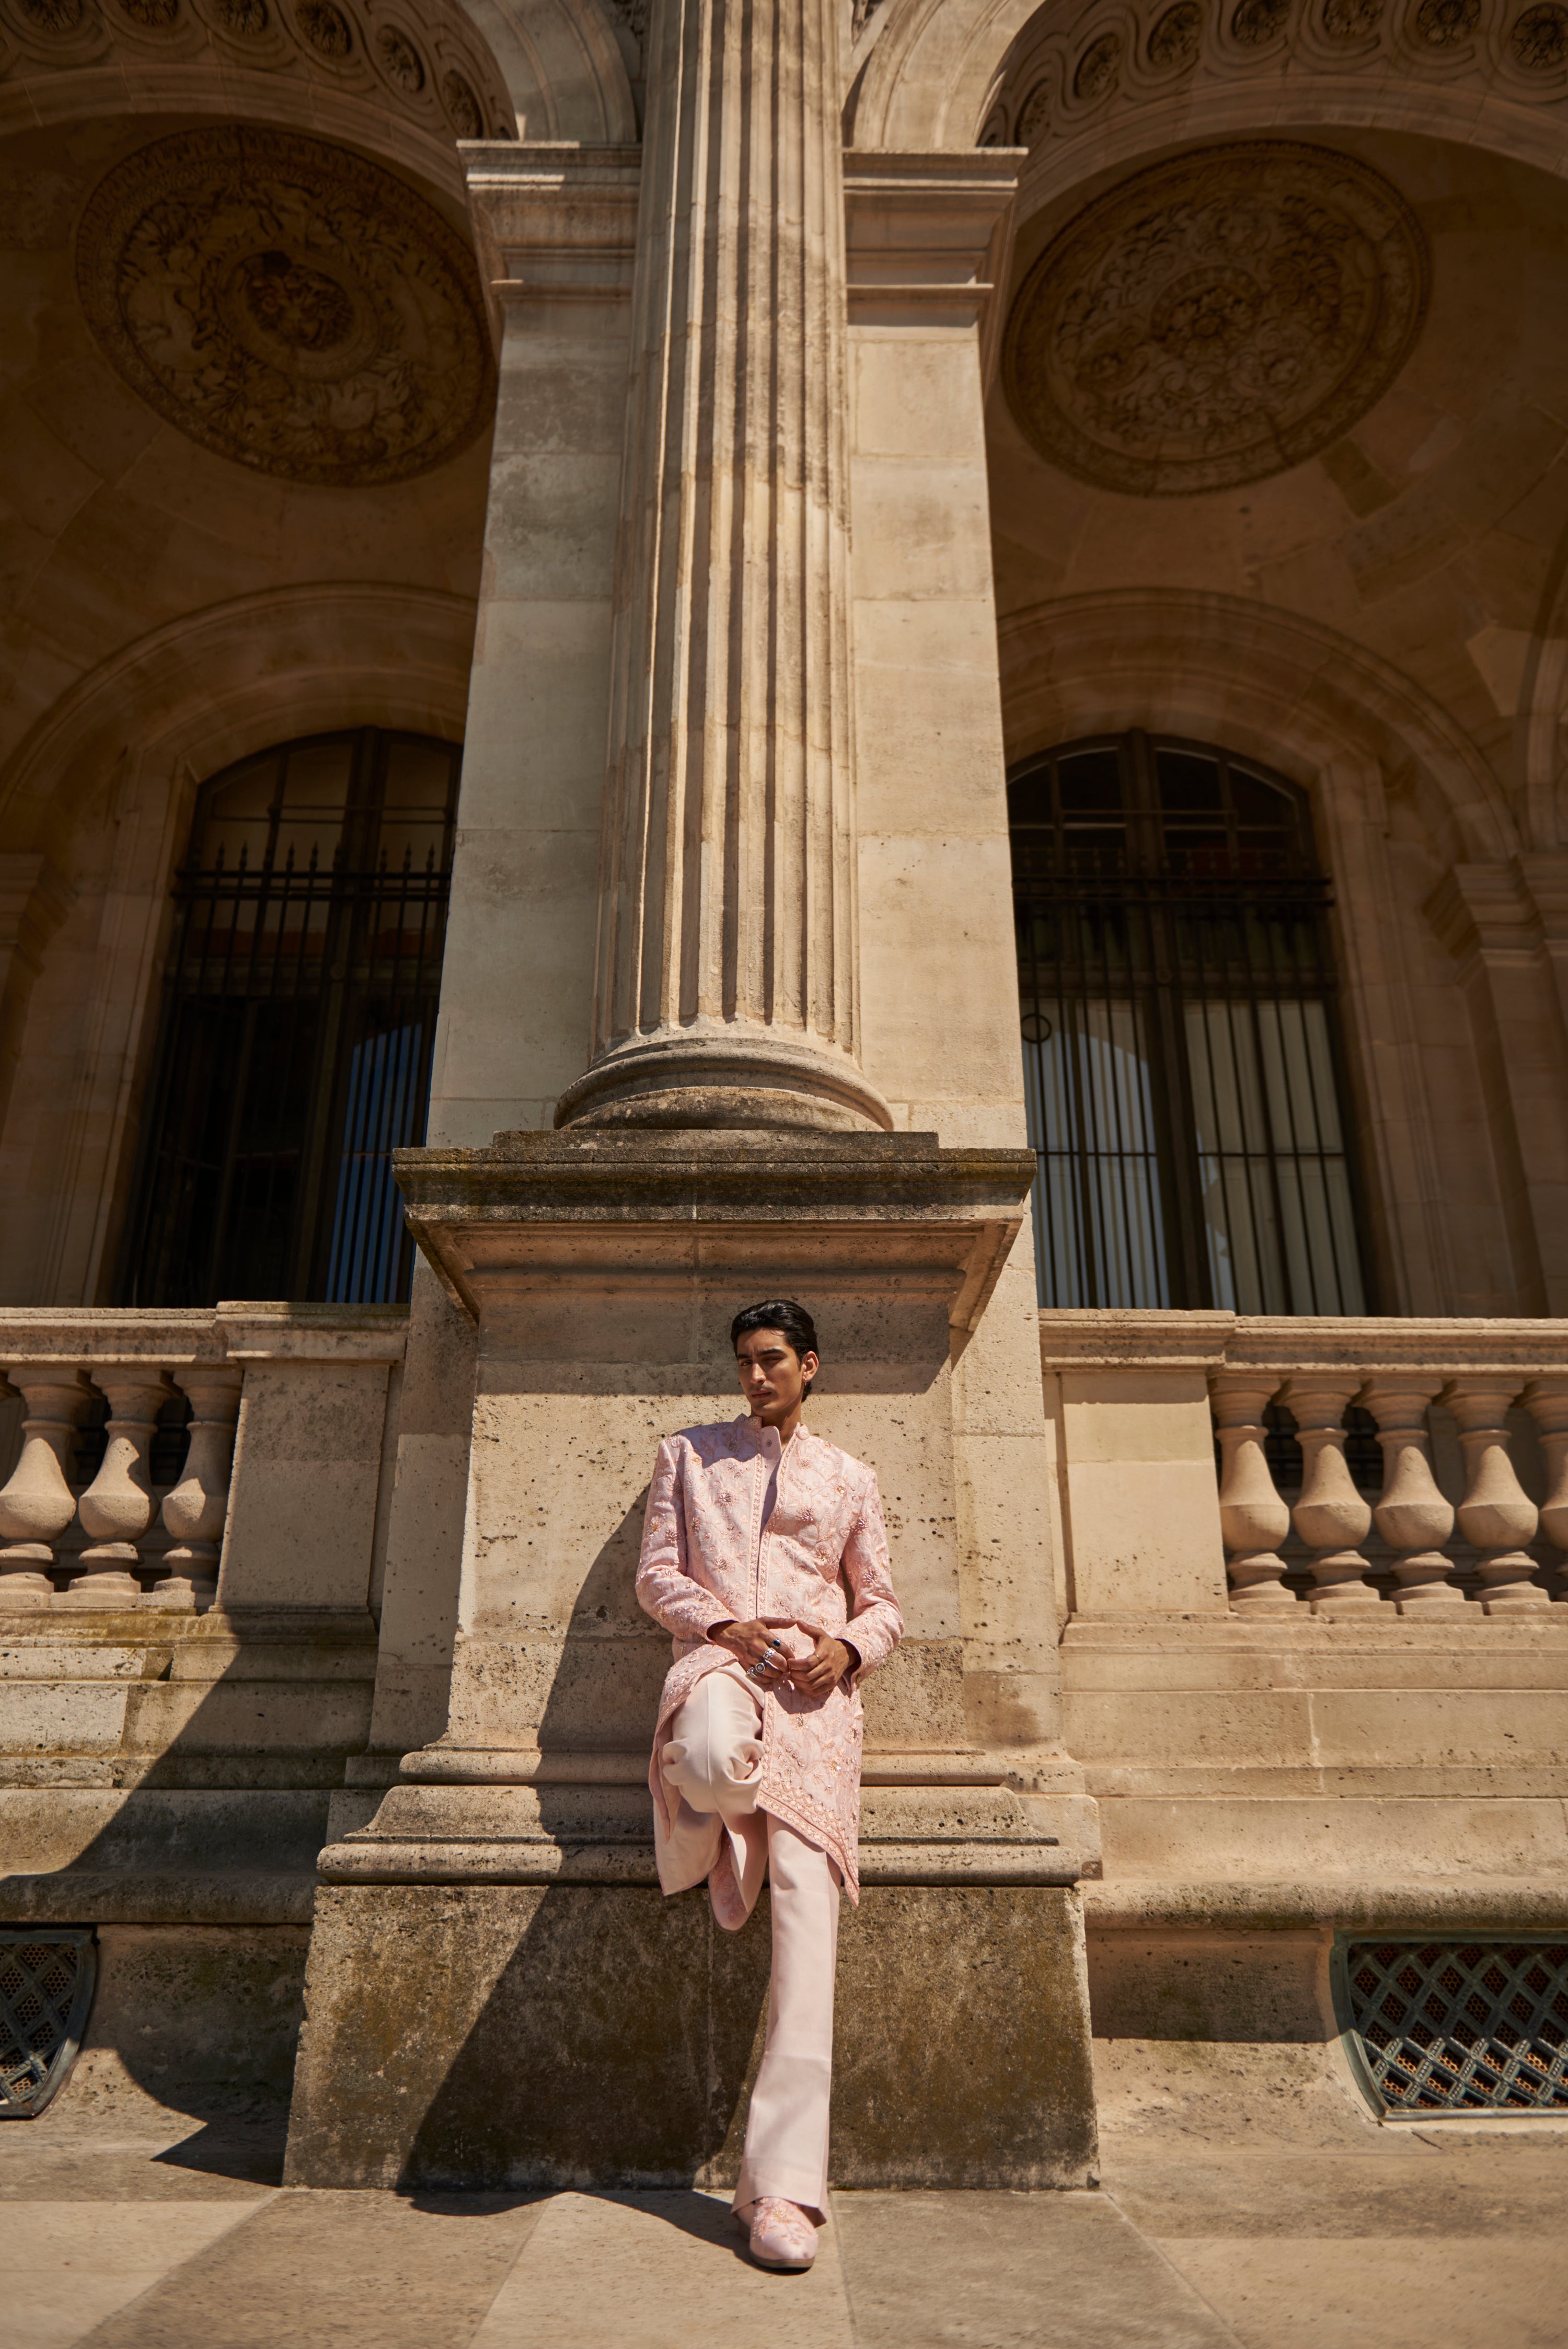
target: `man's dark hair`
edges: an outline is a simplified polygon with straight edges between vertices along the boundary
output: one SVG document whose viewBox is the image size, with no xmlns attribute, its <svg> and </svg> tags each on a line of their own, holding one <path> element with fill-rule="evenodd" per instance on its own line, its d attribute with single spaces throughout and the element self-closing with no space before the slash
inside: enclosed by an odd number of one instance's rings
<svg viewBox="0 0 1568 2349">
<path fill-rule="evenodd" d="M 794 1350 L 799 1361 L 807 1351 L 820 1352 L 814 1322 L 810 1313 L 797 1302 L 784 1299 L 756 1304 L 737 1314 L 730 1328 L 732 1350 L 738 1350 L 741 1338 L 759 1330 L 777 1330 Z M 813 1381 L 808 1381 L 803 1389 L 803 1398 L 810 1395 Z"/>
</svg>

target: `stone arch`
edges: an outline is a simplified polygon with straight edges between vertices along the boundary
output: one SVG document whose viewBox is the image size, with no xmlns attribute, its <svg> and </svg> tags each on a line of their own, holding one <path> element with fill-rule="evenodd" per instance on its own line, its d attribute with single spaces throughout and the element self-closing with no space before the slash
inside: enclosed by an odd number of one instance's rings
<svg viewBox="0 0 1568 2349">
<path fill-rule="evenodd" d="M 1514 819 L 1491 766 L 1439 705 L 1390 664 L 1326 626 L 1264 605 L 1217 592 L 1126 589 L 1044 603 L 1012 615 L 1000 627 L 1004 722 L 1009 760 L 1078 733 L 1145 723 L 1233 742 L 1310 787 L 1332 762 L 1376 762 L 1387 774 L 1408 771 L 1419 778 L 1459 858 L 1505 859 L 1520 845 Z"/>
<path fill-rule="evenodd" d="M 398 145 L 432 148 L 455 167 L 455 140 L 493 138 L 621 143 L 638 137 L 632 81 L 636 47 L 604 0 L 400 0 L 389 12 L 367 10 L 364 0 L 316 0 L 309 11 L 286 0 L 270 7 L 228 8 L 223 16 L 181 0 L 166 14 L 132 0 L 108 0 L 100 9 L 80 8 L 70 26 L 14 15 L 10 37 L 0 36 L 0 132 L 108 113 L 217 113 L 353 134 L 396 123 Z"/>
<path fill-rule="evenodd" d="M 1243 131 L 1336 124 L 1411 131 L 1467 143 L 1559 173 L 1565 168 L 1563 125 L 1568 104 L 1568 10 L 1562 14 L 1562 53 L 1535 67 L 1520 63 L 1520 23 L 1527 0 L 1480 0 L 1472 31 L 1460 41 L 1433 44 L 1418 31 L 1425 0 L 1368 0 L 1355 12 L 1341 0 L 1194 0 L 1200 27 L 1191 56 L 1162 70 L 1150 57 L 1150 36 L 1171 11 L 1171 0 L 1092 0 L 1088 7 L 1032 6 L 1029 0 L 891 0 L 850 102 L 852 144 L 874 149 L 961 149 L 978 143 L 1030 145 L 1041 201 L 1084 178 L 1174 143 Z M 1336 40 L 1326 29 L 1326 9 L 1373 24 L 1364 37 Z M 1083 78 L 1091 50 L 1113 42 L 1115 58 Z M 1238 34 L 1243 16 L 1262 37 Z"/>
<path fill-rule="evenodd" d="M 640 136 L 627 59 L 608 0 L 461 0 L 463 9 L 487 43 L 504 76 L 524 137 L 531 141 L 573 141 L 586 144 L 634 144 Z"/>
<path fill-rule="evenodd" d="M 11 1302 L 101 1302 L 112 1274 L 150 1031 L 148 1016 L 167 925 L 170 886 L 201 780 L 247 753 L 305 732 L 368 723 L 462 738 L 476 607 L 462 595 L 349 582 L 255 594 L 174 622 L 125 647 L 77 684 L 35 727 L 0 777 L 0 813 L 8 850 L 31 851 L 75 899 L 46 948 L 30 1001 L 8 1006 L 22 1042 L 0 1157 L 12 1217 L 0 1247 L 0 1290 Z"/>
<path fill-rule="evenodd" d="M 370 13 L 363 0 L 321 0 L 228 11 L 230 29 L 218 14 L 176 0 L 168 17 L 132 0 L 107 0 L 107 5 L 80 11 L 75 31 L 60 36 L 41 24 L 26 38 L 0 45 L 0 138 L 68 123 L 156 117 L 173 121 L 218 119 L 274 124 L 352 143 L 419 173 L 462 203 L 459 139 L 517 137 L 519 102 L 484 34 L 457 0 L 399 0 L 390 13 Z M 77 176 L 62 153 L 43 179 L 64 189 Z M 25 188 L 12 191 L 13 200 L 38 200 Z"/>
<path fill-rule="evenodd" d="M 1394 668 L 1331 629 L 1256 603 L 1218 593 L 1130 590 L 1052 600 L 1016 613 L 999 630 L 1004 725 L 1008 761 L 1083 735 L 1139 726 L 1215 741 L 1264 761 L 1307 788 L 1342 910 L 1336 925 L 1359 1122 L 1367 1144 L 1376 1246 L 1388 1311 L 1451 1312 L 1460 1291 L 1439 1140 L 1444 1125 L 1429 1090 L 1415 999 L 1400 936 L 1412 916 L 1398 891 L 1387 838 L 1389 789 L 1413 792 L 1448 863 L 1506 861 L 1518 851 L 1518 831 L 1499 781 L 1482 754 L 1439 705 Z"/>
</svg>

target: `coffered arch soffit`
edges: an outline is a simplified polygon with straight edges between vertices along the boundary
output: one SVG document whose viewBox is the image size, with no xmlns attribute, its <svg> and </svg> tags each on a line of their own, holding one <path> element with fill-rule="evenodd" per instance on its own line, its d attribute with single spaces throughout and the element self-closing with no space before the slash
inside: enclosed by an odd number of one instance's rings
<svg viewBox="0 0 1568 2349">
<path fill-rule="evenodd" d="M 355 141 L 419 170 L 461 197 L 458 140 L 519 138 L 619 143 L 637 137 L 630 65 L 635 47 L 604 0 L 0 0 L 0 136 L 42 125 L 150 114 L 274 122 Z"/>
<path fill-rule="evenodd" d="M 1334 630 L 1270 606 L 1220 593 L 1126 590 L 1054 599 L 1010 615 L 999 630 L 1004 722 L 1008 761 L 1064 740 L 1136 725 L 1215 740 L 1269 763 L 1318 795 L 1333 770 L 1408 780 L 1457 861 L 1501 862 L 1518 853 L 1518 831 L 1499 781 L 1481 753 L 1437 702 L 1390 665 Z"/>
<path fill-rule="evenodd" d="M 1560 173 L 1568 160 L 1568 8 L 1563 0 L 885 0 L 867 28 L 849 109 L 850 139 L 857 148 L 915 150 L 1015 145 L 1031 150 L 1023 184 L 1026 211 L 1089 176 L 1177 143 L 1241 132 L 1349 123 L 1457 140 Z"/>
</svg>

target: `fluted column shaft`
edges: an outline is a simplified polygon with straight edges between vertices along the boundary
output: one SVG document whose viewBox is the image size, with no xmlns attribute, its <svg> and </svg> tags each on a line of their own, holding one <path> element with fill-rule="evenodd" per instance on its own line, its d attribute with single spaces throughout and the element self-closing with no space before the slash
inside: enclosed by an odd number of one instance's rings
<svg viewBox="0 0 1568 2349">
<path fill-rule="evenodd" d="M 593 1066 L 562 1100 L 558 1122 L 619 1120 L 674 1124 L 887 1125 L 891 1118 L 858 1071 L 847 510 L 846 305 L 836 0 L 654 0 L 615 622 Z"/>
</svg>

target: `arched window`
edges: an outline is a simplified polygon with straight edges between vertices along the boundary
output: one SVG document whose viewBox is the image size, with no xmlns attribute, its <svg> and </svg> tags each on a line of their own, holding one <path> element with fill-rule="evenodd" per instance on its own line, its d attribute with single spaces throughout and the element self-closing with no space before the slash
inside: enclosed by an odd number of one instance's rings
<svg viewBox="0 0 1568 2349">
<path fill-rule="evenodd" d="M 222 771 L 201 789 L 188 857 L 175 882 L 175 924 L 120 1288 L 126 1304 L 203 1307 L 226 1297 L 381 1303 L 407 1297 L 411 1258 L 387 1153 L 423 1137 L 440 974 L 460 751 L 449 742 L 370 728 L 291 741 Z"/>
<path fill-rule="evenodd" d="M 1317 863 L 1305 794 L 1283 778 L 1210 746 L 1136 733 L 1076 742 L 1020 765 L 1008 781 L 1028 1120 L 1040 1166 L 1033 1197 L 1042 1303 L 1056 1306 L 1229 1308 L 1243 1312 L 1350 1314 L 1367 1309 L 1336 1019 L 1326 882 Z"/>
</svg>

